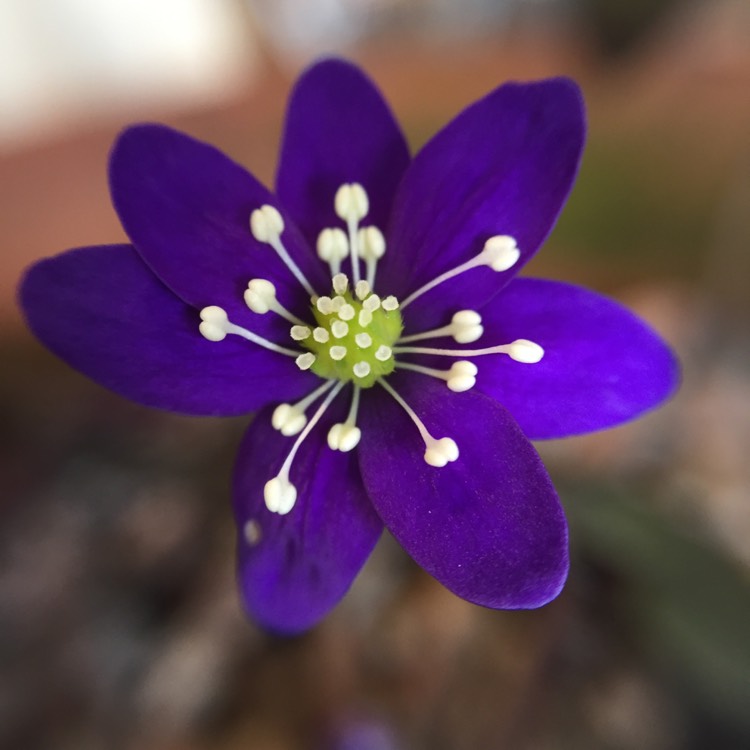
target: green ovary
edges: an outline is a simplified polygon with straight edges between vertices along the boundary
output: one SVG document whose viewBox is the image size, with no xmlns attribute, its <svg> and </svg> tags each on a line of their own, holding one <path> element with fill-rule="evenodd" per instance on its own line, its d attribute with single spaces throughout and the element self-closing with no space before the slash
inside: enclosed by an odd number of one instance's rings
<svg viewBox="0 0 750 750">
<path fill-rule="evenodd" d="M 354 310 L 354 315 L 351 320 L 344 321 L 348 327 L 348 332 L 340 338 L 336 338 L 333 333 L 334 323 L 341 320 L 337 312 L 324 314 L 313 304 L 312 312 L 318 326 L 328 332 L 330 338 L 324 343 L 317 342 L 312 335 L 299 343 L 315 355 L 315 360 L 311 368 L 312 372 L 324 379 L 335 379 L 346 382 L 352 381 L 357 385 L 364 388 L 372 387 L 378 379 L 391 373 L 395 366 L 395 361 L 392 353 L 384 362 L 374 356 L 381 346 L 392 348 L 400 336 L 403 326 L 399 309 L 387 311 L 380 307 L 372 312 L 372 318 L 368 325 L 362 326 L 359 320 L 360 311 L 363 310 L 363 303 L 348 291 L 340 295 Z M 359 363 L 367 363 L 370 368 L 369 373 L 362 377 L 356 375 L 353 368 Z M 346 354 L 341 360 L 336 360 L 331 357 L 331 347 L 345 347 Z M 367 347 L 360 347 L 356 340 L 357 334 L 368 334 L 372 343 Z"/>
</svg>

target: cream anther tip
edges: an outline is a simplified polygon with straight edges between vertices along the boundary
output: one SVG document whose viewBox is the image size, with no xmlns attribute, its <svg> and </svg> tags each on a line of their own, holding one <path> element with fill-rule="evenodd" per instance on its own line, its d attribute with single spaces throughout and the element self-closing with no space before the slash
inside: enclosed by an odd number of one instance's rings
<svg viewBox="0 0 750 750">
<path fill-rule="evenodd" d="M 461 310 L 453 315 L 451 323 L 453 329 L 452 336 L 457 343 L 471 343 L 478 340 L 482 336 L 484 329 L 481 323 L 481 315 L 475 311 L 471 310 Z"/>
<path fill-rule="evenodd" d="M 332 426 L 329 431 L 327 437 L 328 446 L 332 450 L 338 450 L 342 452 L 348 452 L 354 449 L 360 441 L 361 437 L 361 430 L 354 425 L 343 423 L 337 423 Z"/>
<path fill-rule="evenodd" d="M 277 476 L 267 481 L 264 487 L 264 500 L 269 511 L 284 515 L 290 512 L 296 502 L 297 494 L 296 488 L 287 480 L 283 477 Z"/>
<path fill-rule="evenodd" d="M 226 313 L 223 308 L 216 306 L 209 306 L 204 308 L 200 312 L 200 317 L 202 321 L 199 325 L 199 331 L 201 335 L 209 341 L 218 342 L 223 340 L 227 334 L 226 326 L 228 325 L 228 318 Z"/>
<path fill-rule="evenodd" d="M 276 290 L 273 283 L 264 279 L 252 279 L 244 293 L 244 300 L 249 309 L 259 314 L 265 314 L 272 308 L 276 297 Z"/>
<path fill-rule="evenodd" d="M 291 327 L 290 334 L 292 339 L 296 341 L 301 341 L 306 339 L 310 336 L 311 332 L 310 328 L 306 326 L 299 325 L 295 325 Z"/>
<path fill-rule="evenodd" d="M 434 440 L 429 443 L 426 449 L 424 456 L 425 462 L 431 466 L 438 468 L 444 467 L 448 463 L 457 460 L 459 455 L 459 451 L 456 443 L 450 438 L 445 437 L 438 440 Z"/>
<path fill-rule="evenodd" d="M 318 257 L 322 260 L 328 262 L 338 260 L 343 260 L 349 253 L 348 239 L 344 231 L 339 228 L 326 228 L 321 231 L 318 237 L 316 246 Z"/>
<path fill-rule="evenodd" d="M 284 226 L 283 218 L 277 209 L 267 203 L 251 213 L 250 220 L 250 225 L 251 231 L 256 240 L 267 243 L 272 239 L 279 236 L 283 232 Z"/>
<path fill-rule="evenodd" d="M 357 221 L 363 218 L 369 212 L 369 201 L 366 193 L 362 185 L 355 183 L 343 184 L 337 191 L 334 200 L 335 213 L 342 219 Z"/>
<path fill-rule="evenodd" d="M 304 428 L 307 423 L 307 419 L 304 413 L 296 407 L 286 403 L 282 403 L 277 406 L 272 415 L 272 426 L 286 436 L 292 436 L 297 434 Z"/>
<path fill-rule="evenodd" d="M 476 376 L 478 372 L 477 366 L 472 362 L 465 360 L 454 362 L 448 372 L 447 383 L 448 388 L 454 392 L 462 392 L 470 390 L 476 383 Z"/>
<path fill-rule="evenodd" d="M 355 364 L 352 369 L 355 376 L 359 378 L 363 378 L 370 374 L 371 371 L 371 367 L 369 363 L 364 361 L 360 361 Z"/>
<path fill-rule="evenodd" d="M 507 352 L 510 357 L 517 362 L 530 364 L 537 363 L 544 357 L 544 350 L 538 343 L 523 339 L 518 339 L 507 346 Z"/>
<path fill-rule="evenodd" d="M 335 320 L 331 325 L 331 332 L 336 339 L 340 339 L 345 337 L 349 332 L 349 327 L 347 323 L 341 320 Z"/>
<path fill-rule="evenodd" d="M 359 300 L 364 300 L 371 291 L 370 285 L 365 279 L 358 281 L 355 287 L 355 294 Z"/>
<path fill-rule="evenodd" d="M 382 302 L 383 309 L 387 311 L 391 311 L 395 310 L 399 307 L 399 303 L 396 297 L 392 295 L 388 295 Z"/>
<path fill-rule="evenodd" d="M 485 261 L 486 265 L 490 266 L 494 270 L 499 272 L 508 270 L 516 264 L 520 257 L 520 251 L 514 238 L 508 235 L 496 235 L 488 239 L 485 243 L 481 256 Z"/>
<path fill-rule="evenodd" d="M 359 256 L 368 261 L 380 259 L 385 254 L 386 245 L 384 237 L 381 231 L 376 226 L 369 226 L 359 230 L 358 234 L 359 246 Z"/>
<path fill-rule="evenodd" d="M 332 279 L 332 284 L 333 288 L 338 295 L 343 295 L 347 291 L 348 285 L 348 277 L 343 273 L 339 273 L 334 275 Z"/>
</svg>

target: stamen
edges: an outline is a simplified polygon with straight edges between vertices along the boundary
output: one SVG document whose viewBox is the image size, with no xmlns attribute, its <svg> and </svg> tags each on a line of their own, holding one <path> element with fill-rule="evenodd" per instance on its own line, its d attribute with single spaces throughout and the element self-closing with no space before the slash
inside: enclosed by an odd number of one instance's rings
<svg viewBox="0 0 750 750">
<path fill-rule="evenodd" d="M 346 304 L 346 300 L 343 296 L 337 295 L 332 300 L 331 306 L 334 313 L 339 313 L 342 307 Z"/>
<path fill-rule="evenodd" d="M 309 369 L 314 363 L 316 358 L 315 355 L 310 352 L 306 352 L 298 356 L 295 361 L 300 370 L 304 371 Z"/>
<path fill-rule="evenodd" d="M 265 204 L 251 213 L 250 220 L 251 231 L 256 240 L 270 245 L 299 282 L 311 296 L 315 296 L 315 291 L 297 265 L 292 259 L 283 244 L 280 238 L 284 228 L 284 222 L 278 210 L 269 204 Z"/>
<path fill-rule="evenodd" d="M 422 347 L 397 346 L 392 350 L 397 354 L 420 354 L 459 357 L 459 356 L 470 357 L 492 354 L 508 354 L 514 361 L 531 364 L 539 362 L 544 355 L 544 349 L 537 343 L 524 339 L 518 339 L 509 344 L 490 347 L 483 349 L 462 349 L 456 350 Z"/>
<path fill-rule="evenodd" d="M 364 328 L 370 325 L 373 318 L 373 314 L 369 311 L 365 309 L 361 309 L 359 313 L 358 318 L 359 325 Z"/>
<path fill-rule="evenodd" d="M 454 314 L 450 324 L 439 328 L 402 337 L 398 343 L 402 344 L 419 340 L 444 336 L 452 336 L 456 342 L 461 344 L 472 343 L 480 338 L 484 331 L 479 313 L 471 310 L 462 310 Z"/>
<path fill-rule="evenodd" d="M 361 390 L 358 386 L 354 385 L 352 403 L 347 417 L 344 423 L 339 423 L 335 424 L 330 428 L 327 439 L 328 444 L 331 450 L 338 450 L 344 452 L 351 451 L 360 442 L 361 436 L 361 431 L 356 425 L 356 420 Z"/>
<path fill-rule="evenodd" d="M 272 415 L 272 426 L 286 436 L 296 435 L 304 428 L 307 422 L 305 411 L 317 398 L 332 387 L 336 381 L 332 379 L 327 381 L 295 404 L 282 403 L 277 406 Z"/>
<path fill-rule="evenodd" d="M 329 297 L 323 296 L 317 299 L 315 304 L 318 310 L 325 315 L 330 314 L 334 312 L 333 300 Z"/>
<path fill-rule="evenodd" d="M 296 341 L 301 341 L 307 339 L 311 335 L 311 331 L 309 327 L 304 325 L 294 325 L 290 330 L 290 334 L 292 339 Z"/>
<path fill-rule="evenodd" d="M 382 305 L 383 309 L 389 312 L 398 309 L 400 305 L 399 302 L 395 296 L 389 295 L 382 301 Z"/>
<path fill-rule="evenodd" d="M 363 186 L 357 183 L 349 183 L 341 186 L 336 193 L 334 204 L 336 214 L 347 223 L 349 238 L 349 246 L 353 281 L 355 285 L 360 280 L 359 267 L 359 246 L 358 227 L 359 221 L 369 212 L 369 201 Z"/>
<path fill-rule="evenodd" d="M 200 333 L 208 340 L 216 342 L 221 341 L 229 334 L 237 335 L 272 351 L 294 357 L 298 357 L 299 351 L 295 351 L 279 346 L 252 332 L 230 322 L 223 308 L 216 306 L 207 306 L 200 311 L 201 322 L 199 326 Z"/>
<path fill-rule="evenodd" d="M 439 439 L 434 438 L 429 432 L 422 421 L 405 401 L 385 379 L 381 378 L 377 381 L 399 404 L 405 410 L 416 426 L 425 445 L 426 450 L 424 456 L 425 462 L 434 467 L 443 467 L 448 463 L 457 460 L 459 453 L 456 443 L 450 438 L 446 437 Z"/>
<path fill-rule="evenodd" d="M 514 238 L 507 235 L 496 235 L 488 239 L 485 243 L 482 251 L 472 259 L 440 275 L 411 294 L 401 304 L 402 310 L 420 296 L 446 281 L 471 269 L 485 265 L 498 272 L 505 271 L 514 266 L 520 257 L 520 252 Z"/>
<path fill-rule="evenodd" d="M 359 255 L 365 260 L 366 264 L 367 280 L 371 288 L 374 284 L 376 269 L 378 260 L 384 255 L 386 248 L 386 244 L 382 233 L 376 226 L 370 226 L 365 228 L 360 229 L 358 234 L 359 250 Z"/>
<path fill-rule="evenodd" d="M 339 318 L 344 321 L 348 321 L 354 319 L 355 311 L 353 306 L 347 303 L 342 305 L 338 311 Z"/>
<path fill-rule="evenodd" d="M 349 255 L 349 245 L 346 235 L 342 229 L 338 228 L 327 228 L 322 230 L 318 237 L 317 244 L 317 253 L 319 258 L 329 264 L 332 276 L 338 276 L 341 262 Z"/>
<path fill-rule="evenodd" d="M 270 311 L 275 312 L 290 322 L 304 326 L 304 322 L 294 315 L 278 302 L 276 295 L 276 289 L 273 283 L 265 279 L 253 279 L 248 282 L 248 287 L 244 293 L 244 300 L 249 309 L 258 314 L 265 314 Z"/>
<path fill-rule="evenodd" d="M 473 363 L 467 360 L 461 360 L 454 363 L 449 370 L 445 371 L 427 367 L 421 365 L 405 362 L 397 362 L 396 367 L 400 369 L 404 369 L 409 370 L 445 380 L 449 389 L 454 392 L 463 392 L 472 389 L 476 382 L 476 377 L 478 369 Z"/>
<path fill-rule="evenodd" d="M 363 309 L 369 312 L 375 312 L 381 305 L 381 300 L 378 295 L 373 293 L 363 301 Z"/>
<path fill-rule="evenodd" d="M 289 472 L 293 461 L 300 446 L 318 422 L 330 404 L 346 383 L 338 382 L 332 389 L 296 440 L 276 477 L 267 481 L 264 487 L 264 497 L 266 505 L 269 511 L 284 515 L 288 513 L 294 506 L 297 496 L 297 491 L 295 487 L 289 480 Z"/>
</svg>

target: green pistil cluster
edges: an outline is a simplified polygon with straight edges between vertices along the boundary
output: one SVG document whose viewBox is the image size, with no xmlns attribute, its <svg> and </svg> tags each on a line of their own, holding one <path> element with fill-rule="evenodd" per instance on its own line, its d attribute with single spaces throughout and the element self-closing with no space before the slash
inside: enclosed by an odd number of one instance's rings
<svg viewBox="0 0 750 750">
<path fill-rule="evenodd" d="M 316 356 L 310 369 L 321 378 L 347 382 L 352 381 L 362 388 L 372 387 L 378 379 L 391 373 L 396 365 L 391 349 L 401 334 L 403 327 L 401 315 L 398 309 L 385 309 L 380 304 L 373 310 L 374 302 L 379 299 L 373 294 L 363 301 L 347 290 L 331 299 L 324 297 L 325 303 L 332 302 L 333 306 L 321 303 L 322 299 L 312 306 L 312 312 L 318 327 L 300 343 Z"/>
</svg>

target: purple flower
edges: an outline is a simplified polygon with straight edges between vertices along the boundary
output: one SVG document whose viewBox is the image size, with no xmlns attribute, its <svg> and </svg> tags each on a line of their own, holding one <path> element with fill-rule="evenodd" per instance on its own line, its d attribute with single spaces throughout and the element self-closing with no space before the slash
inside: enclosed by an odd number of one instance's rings
<svg viewBox="0 0 750 750">
<path fill-rule="evenodd" d="M 296 84 L 289 107 L 274 195 L 217 149 L 161 125 L 140 125 L 124 131 L 112 151 L 109 174 L 113 202 L 132 244 L 75 249 L 32 266 L 22 283 L 21 300 L 31 329 L 57 356 L 103 385 L 142 404 L 197 415 L 234 415 L 260 410 L 241 443 L 234 476 L 234 508 L 239 534 L 239 579 L 246 608 L 265 627 L 290 634 L 311 627 L 341 599 L 386 527 L 421 566 L 461 598 L 492 608 L 532 608 L 546 603 L 559 593 L 568 571 L 567 527 L 555 490 L 529 439 L 555 438 L 605 428 L 635 417 L 665 399 L 675 387 L 678 366 L 668 348 L 646 325 L 617 303 L 567 283 L 515 277 L 550 231 L 575 177 L 586 131 L 581 96 L 574 83 L 564 79 L 501 86 L 458 116 L 411 159 L 403 136 L 376 88 L 356 67 L 331 59 L 311 67 Z"/>
</svg>

